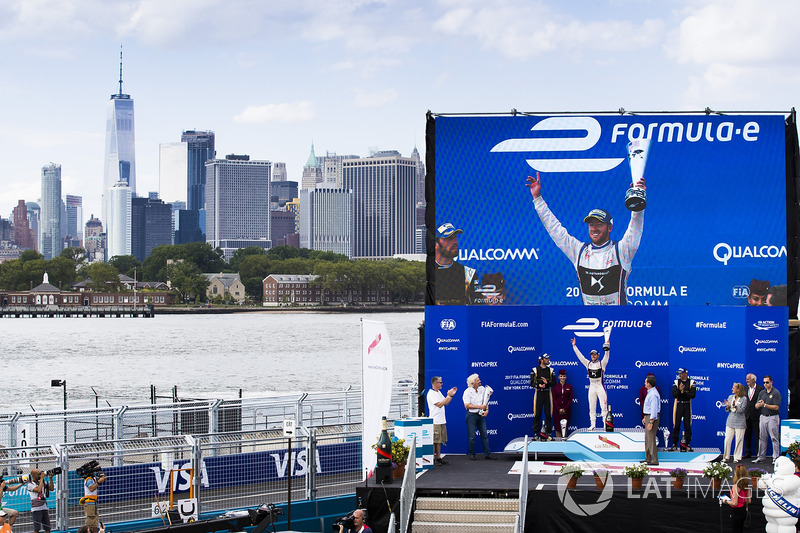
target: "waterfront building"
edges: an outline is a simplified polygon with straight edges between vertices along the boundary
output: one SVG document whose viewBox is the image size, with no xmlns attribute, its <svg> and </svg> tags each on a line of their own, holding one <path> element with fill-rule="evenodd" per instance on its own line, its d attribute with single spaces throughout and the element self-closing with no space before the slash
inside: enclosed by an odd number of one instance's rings
<svg viewBox="0 0 800 533">
<path fill-rule="evenodd" d="M 412 158 L 403 157 L 396 151 L 375 152 L 371 157 L 343 161 L 343 187 L 354 192 L 353 233 L 354 259 L 382 259 L 389 258 L 396 254 L 415 253 L 415 239 L 414 184 L 416 164 Z"/>
<path fill-rule="evenodd" d="M 186 209 L 187 193 L 188 144 L 184 142 L 159 143 L 159 197 L 173 204 L 181 201 Z"/>
<path fill-rule="evenodd" d="M 130 254 L 129 242 L 123 242 L 117 236 L 129 233 L 129 229 L 115 227 L 115 221 L 129 222 L 129 203 L 119 202 L 119 191 L 113 191 L 123 183 L 129 190 L 128 198 L 136 194 L 135 143 L 134 120 L 134 103 L 130 95 L 123 93 L 122 63 L 122 52 L 120 51 L 119 93 L 111 95 L 107 108 L 104 171 L 102 199 L 102 219 L 106 225 L 109 237 L 109 245 L 119 246 L 115 252 L 125 249 Z M 115 205 L 122 209 L 128 209 L 128 213 L 116 213 L 114 209 Z M 107 256 L 121 255 L 110 251 Z"/>
<path fill-rule="evenodd" d="M 24 200 L 19 200 L 18 205 L 14 208 L 12 213 L 14 226 L 14 233 L 13 240 L 17 247 L 21 249 L 36 249 L 35 240 L 35 235 L 30 226 L 28 215 L 28 209 Z"/>
<path fill-rule="evenodd" d="M 272 179 L 273 183 L 287 181 L 288 179 L 286 168 L 286 164 L 283 162 L 274 162 L 272 169 Z"/>
<path fill-rule="evenodd" d="M 40 223 L 41 229 L 39 239 L 39 250 L 45 260 L 49 260 L 60 255 L 62 247 L 61 230 L 61 165 L 52 163 L 42 168 L 41 187 L 41 219 Z"/>
<path fill-rule="evenodd" d="M 97 261 L 105 262 L 106 238 L 106 234 L 103 228 L 102 222 L 91 214 L 90 218 L 85 225 L 84 239 L 87 261 L 91 263 Z"/>
<path fill-rule="evenodd" d="M 233 273 L 223 274 L 225 273 L 204 273 L 203 275 L 208 279 L 209 283 L 206 296 L 209 301 L 213 300 L 215 297 L 220 296 L 225 300 L 232 300 L 237 303 L 241 303 L 245 301 L 246 297 L 244 284 L 241 281 L 239 274 Z"/>
<path fill-rule="evenodd" d="M 268 250 L 271 246 L 271 225 L 270 208 L 271 184 L 270 179 L 271 161 L 250 160 L 248 155 L 229 155 L 224 159 L 213 159 L 206 163 L 207 174 L 206 193 L 206 240 L 214 248 L 219 247 L 224 251 L 226 260 L 230 259 L 235 250 L 251 246 L 258 246 Z"/>
<path fill-rule="evenodd" d="M 318 161 L 315 155 L 313 142 L 311 146 L 311 151 L 303 170 L 301 185 L 303 189 L 314 188 L 318 185 L 317 184 L 322 182 L 322 170 Z"/>
<path fill-rule="evenodd" d="M 113 188 L 108 191 L 109 206 L 111 215 L 111 219 L 107 221 L 107 260 L 116 256 L 131 255 L 131 209 L 132 191 L 125 181 L 120 181 Z"/>
<path fill-rule="evenodd" d="M 83 247 L 83 225 L 82 202 L 82 197 L 68 194 L 65 201 L 66 213 L 66 236 L 70 246 L 74 246 Z"/>
<path fill-rule="evenodd" d="M 131 252 L 139 261 L 143 262 L 156 246 L 172 244 L 173 239 L 172 220 L 172 206 L 157 198 L 147 197 L 149 198 L 131 198 Z"/>
<path fill-rule="evenodd" d="M 298 182 L 294 181 L 277 181 L 273 180 L 271 186 L 271 209 L 277 209 L 284 208 L 287 202 L 289 202 L 298 197 Z"/>
<path fill-rule="evenodd" d="M 325 251 L 331 251 L 351 258 L 353 254 L 353 208 L 354 196 L 352 190 L 325 188 L 301 189 L 300 194 L 300 233 L 300 247 Z"/>
<path fill-rule="evenodd" d="M 314 275 L 287 275 L 273 274 L 266 277 L 262 282 L 262 305 L 266 307 L 291 306 L 315 306 L 329 304 L 347 305 L 354 304 L 377 305 L 391 301 L 390 292 L 385 287 L 378 290 L 368 290 L 362 287 L 350 286 L 340 291 L 329 291 L 314 283 L 318 276 Z"/>
</svg>

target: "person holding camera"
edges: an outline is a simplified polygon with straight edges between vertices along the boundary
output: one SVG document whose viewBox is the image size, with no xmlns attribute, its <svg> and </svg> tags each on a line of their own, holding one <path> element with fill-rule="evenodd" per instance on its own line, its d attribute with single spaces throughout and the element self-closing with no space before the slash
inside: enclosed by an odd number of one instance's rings
<svg viewBox="0 0 800 533">
<path fill-rule="evenodd" d="M 351 522 L 345 519 L 342 524 L 339 524 L 339 533 L 345 533 L 345 525 L 347 525 L 347 533 L 372 533 L 372 530 L 365 524 L 366 514 L 363 509 L 357 509 L 351 513 L 352 518 Z"/>
<path fill-rule="evenodd" d="M 13 485 L 9 484 L 15 479 L 3 479 L 0 482 L 0 493 L 2 496 L 2 512 L 5 513 L 7 522 L 9 527 L 13 525 L 19 515 L 19 511 L 7 507 L 7 503 L 5 499 L 5 492 L 13 492 L 24 486 L 20 479 L 16 479 L 17 483 Z"/>
<path fill-rule="evenodd" d="M 84 480 L 84 497 L 82 498 L 85 516 L 85 524 L 89 529 L 90 533 L 98 533 L 99 523 L 99 516 L 97 510 L 97 502 L 98 498 L 97 493 L 99 485 L 106 481 L 106 476 L 99 467 L 98 469 L 87 473 Z"/>
<path fill-rule="evenodd" d="M 34 533 L 38 533 L 43 530 L 47 533 L 51 532 L 51 525 L 47 503 L 47 498 L 54 489 L 53 474 L 50 472 L 45 473 L 38 469 L 32 469 L 30 473 L 30 479 L 26 487 L 31 500 L 31 508 Z M 47 477 L 50 481 L 44 481 Z"/>
<path fill-rule="evenodd" d="M 6 520 L 10 518 L 6 511 L 0 510 L 0 533 L 11 533 L 11 529 L 10 524 Z"/>
</svg>

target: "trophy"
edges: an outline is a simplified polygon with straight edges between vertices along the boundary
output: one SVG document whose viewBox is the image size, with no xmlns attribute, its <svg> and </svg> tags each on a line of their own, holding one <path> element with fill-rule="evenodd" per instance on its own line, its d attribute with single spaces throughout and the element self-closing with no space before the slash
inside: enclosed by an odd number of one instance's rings
<svg viewBox="0 0 800 533">
<path fill-rule="evenodd" d="M 625 204 L 628 209 L 635 212 L 642 211 L 647 205 L 646 191 L 636 186 L 637 182 L 643 177 L 649 148 L 650 143 L 650 139 L 636 139 L 627 144 L 628 156 L 633 186 L 627 192 L 625 198 Z"/>
<path fill-rule="evenodd" d="M 562 440 L 566 440 L 567 420 L 565 419 L 561 419 L 560 422 L 561 430 Z"/>
<path fill-rule="evenodd" d="M 488 385 L 484 387 L 484 391 L 483 398 L 482 400 L 483 404 L 488 405 L 489 401 L 490 398 L 493 393 L 493 389 L 489 386 Z M 482 415 L 486 412 L 482 410 L 478 412 Z"/>
<path fill-rule="evenodd" d="M 604 341 L 604 348 L 609 345 L 611 331 L 613 327 L 609 325 L 604 327 L 603 331 Z"/>
</svg>

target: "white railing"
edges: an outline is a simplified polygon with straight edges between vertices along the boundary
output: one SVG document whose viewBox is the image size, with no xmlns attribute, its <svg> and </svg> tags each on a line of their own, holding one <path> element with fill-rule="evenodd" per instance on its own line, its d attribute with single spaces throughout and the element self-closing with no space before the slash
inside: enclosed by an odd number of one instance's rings
<svg viewBox="0 0 800 533">
<path fill-rule="evenodd" d="M 410 446 L 410 451 L 405 470 L 400 496 L 400 533 L 407 533 L 408 527 L 411 519 L 411 515 L 415 498 L 416 488 L 416 436 L 413 436 Z M 387 533 L 392 533 L 393 529 L 389 529 Z"/>
<path fill-rule="evenodd" d="M 518 513 L 515 522 L 514 533 L 520 533 L 524 530 L 527 501 L 528 487 L 528 435 L 525 435 L 523 443 L 522 463 L 520 475 L 519 492 Z"/>
</svg>

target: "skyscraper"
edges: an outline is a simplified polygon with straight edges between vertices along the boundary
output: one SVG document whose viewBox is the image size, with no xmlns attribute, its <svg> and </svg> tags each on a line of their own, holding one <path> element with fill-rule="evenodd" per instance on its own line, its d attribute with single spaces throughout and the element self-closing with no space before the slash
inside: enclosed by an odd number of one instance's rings
<svg viewBox="0 0 800 533">
<path fill-rule="evenodd" d="M 39 244 L 40 246 L 40 232 L 41 208 L 39 204 L 34 202 L 27 202 L 26 205 L 28 212 L 28 218 L 32 232 L 33 238 L 34 249 L 40 251 Z"/>
<path fill-rule="evenodd" d="M 315 155 L 313 142 L 311 146 L 311 151 L 303 170 L 301 185 L 303 189 L 311 188 L 311 189 L 315 188 L 317 184 L 322 182 L 322 170 Z"/>
<path fill-rule="evenodd" d="M 83 247 L 83 231 L 82 196 L 66 195 L 66 218 L 67 222 L 66 229 L 66 234 L 70 242 L 77 242 L 77 246 Z"/>
<path fill-rule="evenodd" d="M 109 247 L 115 242 L 118 247 L 121 243 L 118 237 L 126 234 L 130 236 L 130 228 L 118 228 L 114 226 L 116 221 L 130 222 L 130 202 L 128 201 L 127 213 L 114 213 L 112 195 L 113 190 L 122 184 L 128 188 L 128 198 L 136 192 L 134 113 L 134 103 L 129 94 L 123 94 L 122 61 L 122 51 L 120 51 L 120 66 L 119 93 L 111 95 L 107 108 L 105 160 L 102 208 L 103 222 L 107 229 Z M 117 248 L 117 252 L 127 248 L 125 254 L 108 253 L 108 257 L 130 254 L 130 243 L 126 242 L 125 247 Z"/>
<path fill-rule="evenodd" d="M 215 158 L 215 134 L 211 131 L 199 131 L 190 130 L 182 132 L 181 142 L 187 143 L 187 210 L 200 210 L 205 208 L 205 193 L 207 178 L 206 162 Z"/>
<path fill-rule="evenodd" d="M 354 222 L 353 242 L 354 246 L 353 259 L 382 259 L 391 257 L 395 254 L 407 254 L 414 253 L 415 223 L 414 184 L 416 164 L 412 158 L 402 157 L 397 151 L 385 151 L 366 158 L 343 161 L 343 184 L 345 189 L 352 189 L 355 197 L 353 218 Z"/>
<path fill-rule="evenodd" d="M 17 205 L 13 210 L 14 234 L 14 241 L 17 247 L 21 249 L 35 249 L 34 236 L 29 223 L 28 216 L 28 209 L 24 200 L 19 200 Z"/>
<path fill-rule="evenodd" d="M 301 189 L 300 194 L 300 247 L 324 251 L 330 251 L 352 257 L 353 253 L 353 191 L 333 188 L 319 188 L 315 189 Z"/>
<path fill-rule="evenodd" d="M 288 179 L 287 175 L 286 166 L 284 162 L 274 162 L 272 168 L 272 181 L 275 182 L 285 181 Z"/>
<path fill-rule="evenodd" d="M 206 203 L 206 241 L 215 248 L 219 247 L 224 250 L 226 259 L 230 259 L 236 249 L 252 246 L 267 248 L 271 247 L 270 186 L 271 161 L 251 161 L 247 155 L 228 155 L 224 160 L 216 159 L 207 162 Z"/>
<path fill-rule="evenodd" d="M 87 222 L 85 226 L 85 247 L 88 262 L 105 261 L 106 239 L 106 233 L 104 232 L 102 222 L 92 214 Z"/>
<path fill-rule="evenodd" d="M 39 243 L 39 250 L 45 260 L 49 260 L 60 255 L 62 247 L 61 230 L 61 165 L 51 164 L 42 168 L 41 189 L 41 213 Z"/>
<path fill-rule="evenodd" d="M 107 238 L 107 260 L 116 256 L 131 255 L 131 209 L 132 191 L 125 182 L 120 181 L 107 193 L 110 200 L 109 205 L 111 217 L 108 221 Z"/>
<path fill-rule="evenodd" d="M 147 258 L 156 246 L 172 244 L 172 206 L 153 196 L 146 198 L 131 198 L 131 254 L 142 262 Z"/>
<path fill-rule="evenodd" d="M 185 210 L 185 205 L 187 198 L 187 174 L 188 162 L 187 143 L 183 142 L 175 142 L 171 143 L 159 143 L 159 197 L 169 202 L 183 202 Z"/>
</svg>

